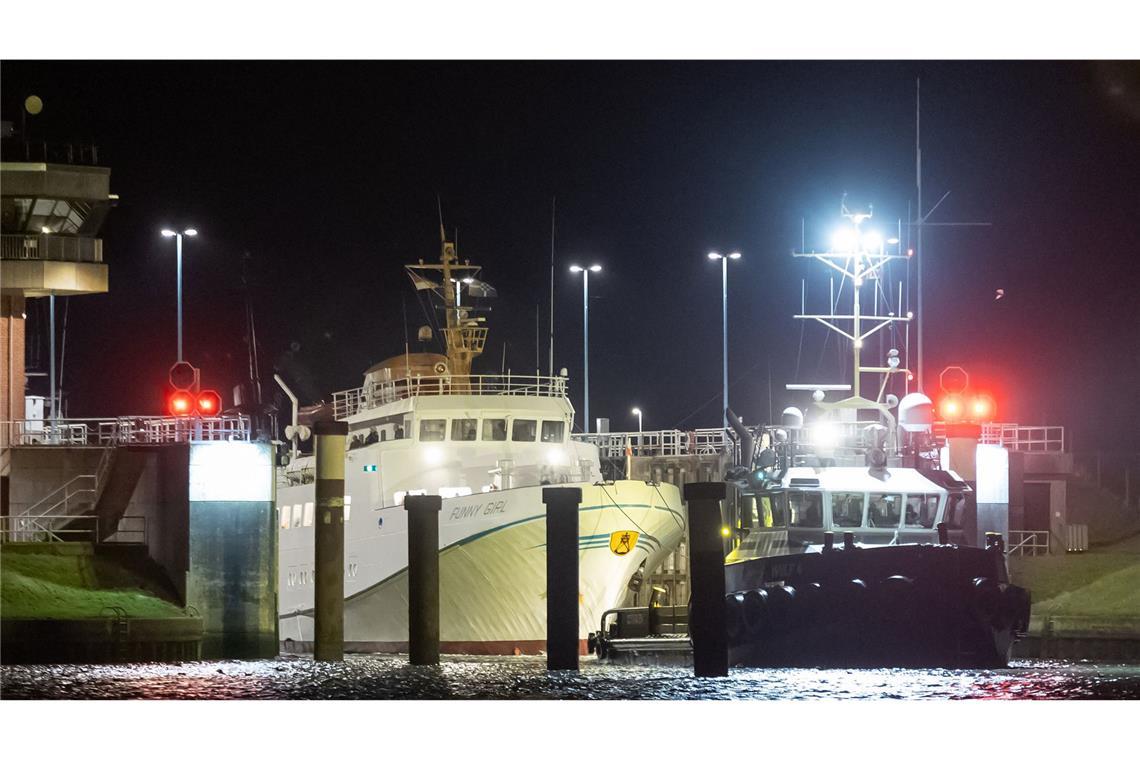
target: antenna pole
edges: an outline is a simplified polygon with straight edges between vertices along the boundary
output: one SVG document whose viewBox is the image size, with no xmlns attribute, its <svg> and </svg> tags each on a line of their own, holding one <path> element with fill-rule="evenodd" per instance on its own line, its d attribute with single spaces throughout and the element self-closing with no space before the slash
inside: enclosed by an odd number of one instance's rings
<svg viewBox="0 0 1140 760">
<path fill-rule="evenodd" d="M 922 393 L 924 372 L 923 341 L 924 320 L 923 307 L 923 285 L 922 272 L 923 264 L 922 249 L 923 227 L 922 184 L 922 171 L 920 137 L 920 79 L 916 78 L 916 174 L 917 196 L 917 238 L 915 250 L 915 256 L 917 260 L 917 303 L 916 314 L 917 318 L 916 337 L 917 348 L 916 383 L 917 391 Z"/>
<path fill-rule="evenodd" d="M 556 208 L 556 197 L 552 197 L 551 247 L 550 290 L 550 310 L 549 333 L 549 358 L 548 371 L 551 378 L 555 375 L 553 367 L 554 343 L 554 290 L 555 268 L 555 230 Z"/>
</svg>

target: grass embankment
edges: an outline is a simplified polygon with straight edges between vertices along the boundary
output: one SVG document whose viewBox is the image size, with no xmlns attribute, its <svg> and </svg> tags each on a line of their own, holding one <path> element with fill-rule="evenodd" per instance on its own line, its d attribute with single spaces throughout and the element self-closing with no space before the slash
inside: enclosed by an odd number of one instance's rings
<svg viewBox="0 0 1140 760">
<path fill-rule="evenodd" d="M 1078 617 L 1119 617 L 1140 618 L 1140 536 L 1107 546 L 1095 548 L 1088 553 L 1039 557 L 1010 557 L 1010 569 L 1013 582 L 1030 589 L 1033 601 L 1032 610 L 1034 615 L 1066 615 Z"/>
<path fill-rule="evenodd" d="M 148 581 L 112 562 L 89 554 L 30 553 L 13 551 L 0 551 L 0 616 L 6 619 L 76 619 L 102 617 L 112 614 L 106 607 L 121 607 L 129 617 L 142 618 L 184 617 L 186 613 L 180 608 L 156 596 L 148 590 Z"/>
</svg>

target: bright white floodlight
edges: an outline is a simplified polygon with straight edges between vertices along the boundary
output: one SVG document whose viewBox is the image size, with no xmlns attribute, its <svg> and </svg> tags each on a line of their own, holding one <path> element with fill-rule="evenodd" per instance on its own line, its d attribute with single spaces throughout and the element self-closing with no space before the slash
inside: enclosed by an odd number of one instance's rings
<svg viewBox="0 0 1140 760">
<path fill-rule="evenodd" d="M 577 265 L 571 265 L 569 269 L 570 271 L 574 273 L 578 273 L 583 271 L 583 268 Z"/>
<path fill-rule="evenodd" d="M 189 228 L 184 230 L 183 234 L 187 236 L 195 236 L 198 234 L 196 228 Z"/>
<path fill-rule="evenodd" d="M 742 255 L 740 252 L 733 252 L 729 254 L 729 258 L 735 260 L 740 259 Z"/>
<path fill-rule="evenodd" d="M 160 234 L 164 237 L 174 237 L 177 233 L 172 230 L 167 229 L 163 229 Z"/>
<path fill-rule="evenodd" d="M 589 266 L 589 270 L 592 272 L 600 272 L 602 268 L 600 265 L 597 264 Z"/>
<path fill-rule="evenodd" d="M 835 251 L 844 252 L 848 252 L 852 251 L 856 248 L 857 240 L 855 232 L 850 229 L 843 229 L 838 231 L 833 235 L 832 242 L 832 246 Z"/>
<path fill-rule="evenodd" d="M 869 232 L 864 235 L 862 240 L 864 248 L 871 250 L 877 250 L 882 246 L 883 242 L 882 236 L 875 232 Z"/>
<path fill-rule="evenodd" d="M 707 257 L 711 260 L 718 260 L 723 258 L 719 253 L 715 252 L 709 252 Z"/>
</svg>

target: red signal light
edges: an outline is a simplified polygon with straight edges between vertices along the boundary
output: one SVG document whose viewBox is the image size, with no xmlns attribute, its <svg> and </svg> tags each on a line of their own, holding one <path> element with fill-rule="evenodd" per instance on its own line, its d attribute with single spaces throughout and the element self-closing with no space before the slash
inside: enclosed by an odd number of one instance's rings
<svg viewBox="0 0 1140 760">
<path fill-rule="evenodd" d="M 179 390 L 170 395 L 168 399 L 168 413 L 172 416 L 187 416 L 193 412 L 194 404 L 194 397 L 187 391 L 183 390 Z"/>
<path fill-rule="evenodd" d="M 965 415 L 966 410 L 965 405 L 961 397 L 952 394 L 943 397 L 939 403 L 939 415 L 944 421 L 951 422 L 956 422 L 961 420 Z"/>
<path fill-rule="evenodd" d="M 196 399 L 197 413 L 203 416 L 215 416 L 220 412 L 221 406 L 221 400 L 220 396 L 216 391 L 210 390 L 200 392 Z"/>
<path fill-rule="evenodd" d="M 971 418 L 976 421 L 981 422 L 991 421 L 995 416 L 995 405 L 992 399 L 985 395 L 981 395 L 974 398 L 971 403 Z"/>
</svg>

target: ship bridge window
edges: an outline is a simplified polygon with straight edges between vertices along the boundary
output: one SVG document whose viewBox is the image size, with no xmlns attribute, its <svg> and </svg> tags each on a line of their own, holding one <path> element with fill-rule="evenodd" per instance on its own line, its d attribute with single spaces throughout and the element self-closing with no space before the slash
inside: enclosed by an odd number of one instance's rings
<svg viewBox="0 0 1140 760">
<path fill-rule="evenodd" d="M 442 419 L 424 419 L 420 421 L 419 441 L 441 441 L 445 440 L 446 426 L 446 420 Z"/>
<path fill-rule="evenodd" d="M 788 496 L 789 526 L 794 527 L 823 527 L 822 510 L 822 493 L 814 491 L 789 491 Z"/>
<path fill-rule="evenodd" d="M 868 515 L 868 526 L 874 528 L 885 528 L 898 529 L 901 517 L 902 498 L 901 494 L 891 494 L 871 493 Z"/>
<path fill-rule="evenodd" d="M 837 527 L 861 527 L 863 523 L 864 494 L 853 492 L 837 492 L 832 494 L 832 526 Z"/>
<path fill-rule="evenodd" d="M 938 505 L 938 494 L 912 494 L 907 496 L 905 515 L 905 527 L 930 529 L 934 527 Z"/>
<path fill-rule="evenodd" d="M 475 441 L 477 433 L 478 421 L 473 419 L 452 419 L 451 436 L 452 441 Z"/>
<path fill-rule="evenodd" d="M 537 427 L 537 420 L 514 420 L 512 428 L 512 440 L 523 442 L 534 442 L 536 437 Z"/>
<path fill-rule="evenodd" d="M 303 520 L 303 527 L 311 527 L 314 523 L 314 519 L 315 507 L 314 502 L 306 502 L 304 505 Z"/>
<path fill-rule="evenodd" d="M 302 504 L 293 504 L 292 511 L 292 528 L 300 528 L 302 524 Z"/>
<path fill-rule="evenodd" d="M 948 495 L 945 521 L 950 528 L 962 528 L 963 524 L 965 507 L 965 495 L 961 493 L 952 493 Z"/>
<path fill-rule="evenodd" d="M 541 441 L 559 443 L 563 441 L 565 423 L 562 421 L 543 421 L 541 429 Z"/>
<path fill-rule="evenodd" d="M 760 527 L 769 528 L 783 528 L 787 526 L 787 494 L 768 494 L 761 496 L 755 496 L 753 510 L 754 524 Z"/>
<path fill-rule="evenodd" d="M 487 441 L 503 441 L 507 440 L 507 424 L 505 419 L 484 419 L 482 427 L 482 440 Z"/>
</svg>

